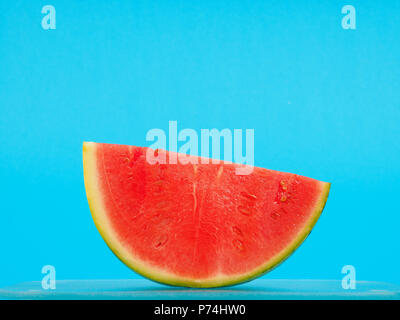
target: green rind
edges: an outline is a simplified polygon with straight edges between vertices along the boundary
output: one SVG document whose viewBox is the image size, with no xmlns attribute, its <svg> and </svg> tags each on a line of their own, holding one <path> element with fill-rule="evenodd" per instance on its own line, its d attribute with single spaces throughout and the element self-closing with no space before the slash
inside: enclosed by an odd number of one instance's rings
<svg viewBox="0 0 400 320">
<path fill-rule="evenodd" d="M 96 197 L 90 195 L 90 189 L 88 180 L 88 165 L 85 161 L 85 142 L 83 148 L 84 176 L 86 191 L 89 205 L 93 220 L 101 236 L 113 253 L 127 266 L 137 273 L 156 282 L 173 286 L 177 286 L 199 288 L 208 288 L 230 286 L 252 280 L 265 274 L 279 265 L 285 260 L 300 246 L 310 233 L 320 216 L 325 206 L 329 193 L 331 183 L 321 182 L 323 185 L 319 199 L 316 204 L 315 208 L 308 221 L 298 235 L 286 249 L 280 252 L 277 256 L 270 260 L 260 267 L 246 274 L 238 276 L 232 276 L 220 278 L 201 280 L 196 280 L 165 275 L 160 272 L 148 272 L 151 268 L 139 267 L 138 264 L 132 263 L 119 250 L 111 237 L 107 236 L 109 232 L 104 228 L 104 224 L 99 222 L 99 215 L 96 214 L 96 206 L 94 202 Z"/>
</svg>

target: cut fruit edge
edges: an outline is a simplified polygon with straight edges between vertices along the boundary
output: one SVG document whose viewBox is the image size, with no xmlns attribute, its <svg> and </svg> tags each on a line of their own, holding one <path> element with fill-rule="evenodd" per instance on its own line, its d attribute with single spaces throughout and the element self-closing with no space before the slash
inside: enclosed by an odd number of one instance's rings
<svg viewBox="0 0 400 320">
<path fill-rule="evenodd" d="M 320 194 L 313 211 L 304 227 L 286 248 L 260 266 L 246 273 L 238 275 L 222 275 L 206 279 L 197 279 L 187 278 L 167 272 L 136 257 L 122 245 L 111 225 L 105 207 L 101 190 L 97 165 L 97 143 L 91 142 L 83 142 L 83 158 L 84 180 L 87 197 L 92 217 L 97 228 L 103 239 L 115 255 L 130 268 L 139 274 L 156 282 L 176 286 L 206 288 L 228 286 L 245 282 L 261 276 L 270 271 L 276 267 L 290 256 L 302 243 L 307 237 L 315 225 L 323 210 L 328 197 L 330 187 L 330 183 L 324 182 L 320 182 L 322 186 Z"/>
</svg>

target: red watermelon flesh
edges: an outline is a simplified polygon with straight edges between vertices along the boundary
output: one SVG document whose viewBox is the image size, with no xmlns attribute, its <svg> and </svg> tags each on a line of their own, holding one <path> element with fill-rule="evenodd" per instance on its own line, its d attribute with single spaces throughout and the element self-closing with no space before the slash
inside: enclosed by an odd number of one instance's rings
<svg viewBox="0 0 400 320">
<path fill-rule="evenodd" d="M 84 143 L 83 154 L 85 184 L 89 203 L 94 221 L 105 241 L 116 255 L 132 269 L 145 276 L 156 281 L 168 284 L 195 287 L 212 287 L 234 284 L 252 279 L 272 269 L 290 255 L 308 235 L 322 211 L 328 195 L 330 184 L 302 176 L 255 167 L 250 175 L 237 175 L 235 170 L 239 165 L 220 161 L 220 164 L 190 164 L 150 164 L 146 159 L 147 148 L 123 145 Z M 168 160 L 171 153 L 166 151 Z"/>
</svg>

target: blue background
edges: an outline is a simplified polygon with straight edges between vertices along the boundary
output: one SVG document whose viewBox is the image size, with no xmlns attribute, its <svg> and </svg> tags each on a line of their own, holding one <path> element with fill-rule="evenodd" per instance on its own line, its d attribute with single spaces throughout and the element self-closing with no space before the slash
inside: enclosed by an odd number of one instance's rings
<svg viewBox="0 0 400 320">
<path fill-rule="evenodd" d="M 138 278 L 114 256 L 102 240 L 92 221 L 85 194 L 82 170 L 82 141 L 91 141 L 138 145 L 150 145 L 145 140 L 146 132 L 153 128 L 168 129 L 168 120 L 178 120 L 178 129 L 189 128 L 255 128 L 255 164 L 272 169 L 297 173 L 332 183 L 331 193 L 325 210 L 310 237 L 290 259 L 265 277 L 272 278 L 342 279 L 341 267 L 349 263 L 357 269 L 357 279 L 387 281 L 400 284 L 399 230 L 400 222 L 400 19 L 400 1 L 354 1 L 255 1 L 52 1 L 48 3 L 42 1 L 0 1 L 0 251 L 0 286 L 42 278 L 41 267 L 47 264 L 55 265 L 58 279 Z M 355 5 L 357 12 L 357 30 L 344 30 L 341 26 L 341 7 L 347 4 Z M 47 3 L 56 7 L 57 30 L 43 30 L 41 8 Z"/>
</svg>

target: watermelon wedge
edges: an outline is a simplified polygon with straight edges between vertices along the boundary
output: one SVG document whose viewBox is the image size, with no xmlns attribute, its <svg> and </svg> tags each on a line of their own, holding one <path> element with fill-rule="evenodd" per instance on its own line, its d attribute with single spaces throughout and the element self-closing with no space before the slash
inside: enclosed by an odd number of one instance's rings
<svg viewBox="0 0 400 320">
<path fill-rule="evenodd" d="M 329 193 L 330 184 L 302 176 L 255 167 L 250 175 L 235 175 L 236 164 L 224 162 L 215 164 L 168 164 L 150 164 L 146 159 L 147 148 L 141 147 L 85 142 L 83 148 L 84 178 L 88 201 L 95 224 L 105 241 L 118 258 L 136 272 L 155 281 L 172 285 L 191 287 L 215 287 L 235 284 L 250 280 L 269 271 L 283 261 L 300 245 L 310 232 L 322 212 Z M 164 150 L 168 157 L 173 154 Z"/>
</svg>

